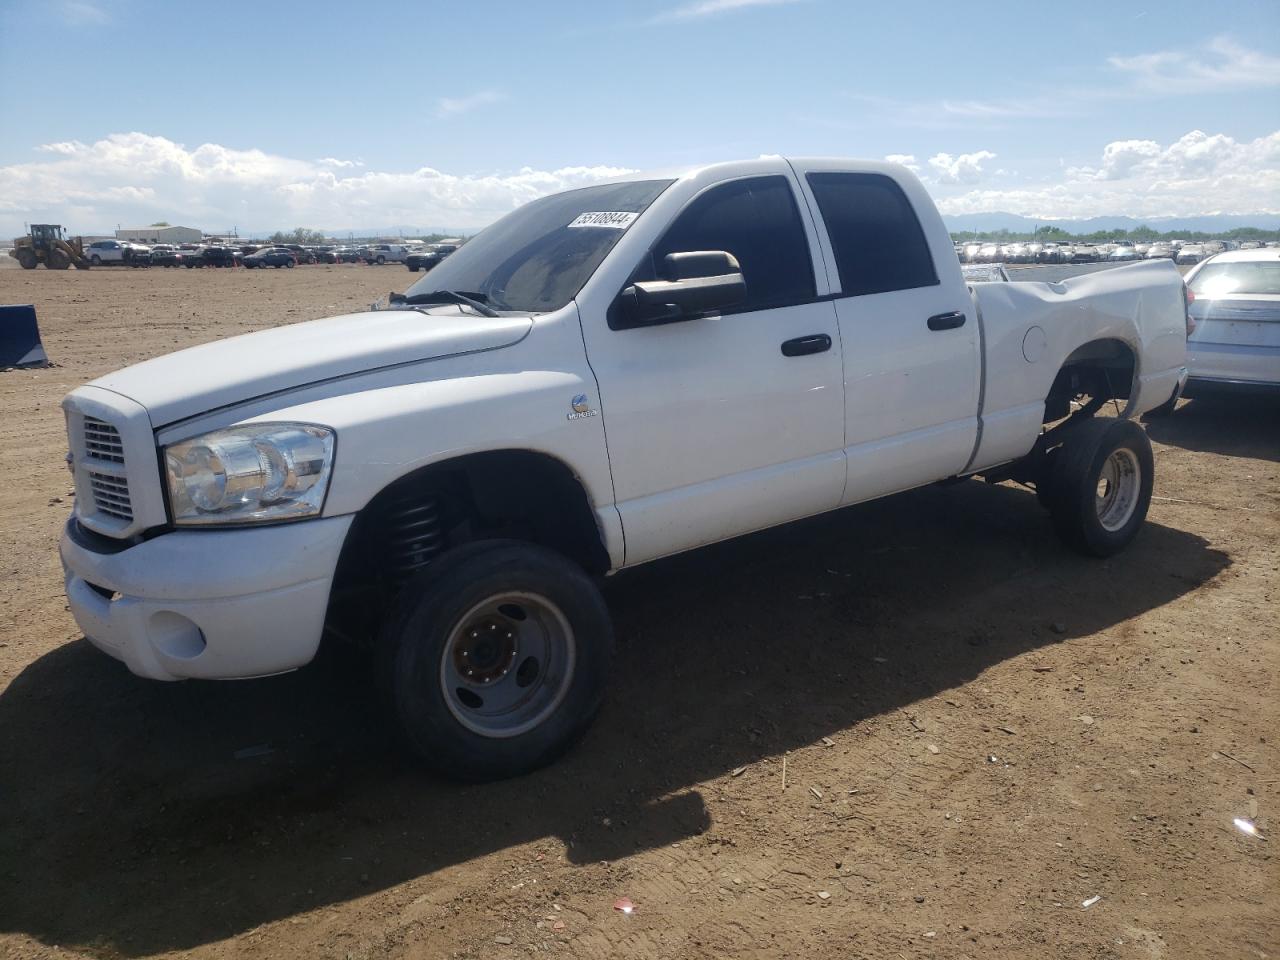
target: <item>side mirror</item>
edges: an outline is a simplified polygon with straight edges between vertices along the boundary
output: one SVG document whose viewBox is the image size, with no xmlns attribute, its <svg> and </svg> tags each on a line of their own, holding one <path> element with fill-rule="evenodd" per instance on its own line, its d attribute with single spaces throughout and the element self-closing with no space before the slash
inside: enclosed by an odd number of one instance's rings
<svg viewBox="0 0 1280 960">
<path fill-rule="evenodd" d="M 665 273 L 673 279 L 636 282 L 622 291 L 621 297 L 624 310 L 630 323 L 637 326 L 673 322 L 725 309 L 745 301 L 746 287 L 737 259 L 725 251 L 695 251 L 670 254 L 664 258 Z"/>
</svg>

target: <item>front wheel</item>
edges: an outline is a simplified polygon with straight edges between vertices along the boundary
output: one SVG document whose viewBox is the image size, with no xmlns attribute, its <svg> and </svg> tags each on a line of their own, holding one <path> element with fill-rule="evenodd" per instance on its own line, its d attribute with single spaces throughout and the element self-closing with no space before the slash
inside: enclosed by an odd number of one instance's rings
<svg viewBox="0 0 1280 960">
<path fill-rule="evenodd" d="M 522 774 L 548 763 L 567 749 L 584 731 L 601 704 L 613 646 L 612 626 L 603 600 L 593 581 L 578 567 L 555 552 L 536 545 L 510 541 L 491 541 L 468 545 L 443 555 L 402 589 L 397 606 L 381 632 L 378 649 L 378 676 L 383 695 L 408 743 L 424 762 L 450 777 L 470 781 L 493 780 Z"/>
<path fill-rule="evenodd" d="M 1132 420 L 1092 419 L 1077 426 L 1057 451 L 1050 468 L 1047 504 L 1056 530 L 1065 543 L 1082 554 L 1103 557 L 1114 555 L 1129 544 L 1145 520 L 1153 490 L 1154 464 L 1150 442 L 1145 432 Z"/>
</svg>

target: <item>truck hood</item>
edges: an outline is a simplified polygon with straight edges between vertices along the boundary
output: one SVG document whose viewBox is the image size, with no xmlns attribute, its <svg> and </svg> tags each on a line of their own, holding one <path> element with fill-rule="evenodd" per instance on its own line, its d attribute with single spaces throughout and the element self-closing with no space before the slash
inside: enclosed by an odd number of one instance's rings
<svg viewBox="0 0 1280 960">
<path fill-rule="evenodd" d="M 255 332 L 172 353 L 121 370 L 93 381 L 93 385 L 129 397 L 147 408 L 154 428 L 238 403 L 324 381 L 410 363 L 501 348 L 521 341 L 532 328 L 531 316 L 482 317 L 446 305 L 429 311 L 392 309 L 343 315 Z"/>
</svg>

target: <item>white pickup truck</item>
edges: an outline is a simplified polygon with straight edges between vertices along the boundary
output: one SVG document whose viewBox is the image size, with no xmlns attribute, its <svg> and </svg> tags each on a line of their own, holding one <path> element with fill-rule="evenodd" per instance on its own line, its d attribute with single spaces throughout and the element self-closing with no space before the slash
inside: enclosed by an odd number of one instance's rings
<svg viewBox="0 0 1280 960">
<path fill-rule="evenodd" d="M 150 360 L 77 389 L 64 400 L 77 498 L 60 546 L 71 610 L 87 638 L 138 674 L 156 679 L 249 677 L 291 670 L 312 660 L 324 636 L 369 644 L 381 687 L 410 746 L 428 763 L 458 778 L 514 775 L 550 760 L 576 738 L 601 703 L 613 636 L 596 578 L 684 550 L 945 479 L 978 475 L 1033 484 L 1066 543 L 1087 554 L 1108 555 L 1126 546 L 1144 521 L 1154 478 L 1151 446 L 1132 418 L 1168 400 L 1185 380 L 1187 313 L 1183 285 L 1172 263 L 1142 263 L 1055 283 L 965 284 L 945 226 L 919 181 L 900 166 L 869 162 L 769 158 L 704 167 L 673 178 L 634 178 L 565 192 L 526 204 L 482 232 L 383 309 L 261 331 Z M 1109 400 L 1124 401 L 1121 418 L 1092 417 Z"/>
</svg>

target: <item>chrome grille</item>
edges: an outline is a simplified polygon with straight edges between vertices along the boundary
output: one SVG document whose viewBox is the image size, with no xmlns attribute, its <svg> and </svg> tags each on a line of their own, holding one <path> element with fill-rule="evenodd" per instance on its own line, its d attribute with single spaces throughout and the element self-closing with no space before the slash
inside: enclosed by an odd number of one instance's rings
<svg viewBox="0 0 1280 960">
<path fill-rule="evenodd" d="M 115 426 L 93 417 L 84 416 L 84 437 L 86 454 L 91 457 L 124 465 L 123 445 L 118 431 Z"/>
<path fill-rule="evenodd" d="M 125 479 L 89 470 L 89 478 L 95 505 L 98 511 L 125 521 L 132 521 L 133 515 L 128 485 Z"/>
</svg>

